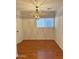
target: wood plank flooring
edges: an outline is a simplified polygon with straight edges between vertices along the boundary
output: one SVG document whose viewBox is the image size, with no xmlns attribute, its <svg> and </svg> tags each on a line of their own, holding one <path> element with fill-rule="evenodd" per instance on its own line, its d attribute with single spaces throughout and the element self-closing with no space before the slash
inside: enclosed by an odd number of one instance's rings
<svg viewBox="0 0 79 59">
<path fill-rule="evenodd" d="M 63 52 L 59 47 L 54 40 L 24 40 L 24 41 L 17 45 L 18 54 L 20 55 L 15 59 L 63 59 Z"/>
</svg>

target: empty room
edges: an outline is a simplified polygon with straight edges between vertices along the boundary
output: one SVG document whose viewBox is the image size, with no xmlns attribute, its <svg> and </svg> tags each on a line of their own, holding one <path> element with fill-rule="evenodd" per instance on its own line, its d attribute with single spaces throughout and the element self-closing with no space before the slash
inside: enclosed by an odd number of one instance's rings
<svg viewBox="0 0 79 59">
<path fill-rule="evenodd" d="M 63 0 L 16 0 L 16 49 L 17 47 L 16 52 L 16 59 L 63 59 Z"/>
</svg>

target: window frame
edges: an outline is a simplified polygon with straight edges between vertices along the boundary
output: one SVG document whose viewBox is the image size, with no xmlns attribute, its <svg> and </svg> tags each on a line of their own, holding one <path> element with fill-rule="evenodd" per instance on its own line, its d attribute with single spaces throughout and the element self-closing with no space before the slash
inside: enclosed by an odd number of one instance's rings
<svg viewBox="0 0 79 59">
<path fill-rule="evenodd" d="M 36 28 L 43 29 L 51 29 L 55 28 L 55 18 L 39 18 L 41 19 L 37 19 L 35 22 L 36 24 L 35 23 L 36 27 Z M 49 19 L 53 20 L 53 26 L 51 27 L 38 27 L 37 25 L 37 21 L 40 20 L 41 20 L 44 19 L 44 20 L 47 19 L 45 20 Z"/>
</svg>

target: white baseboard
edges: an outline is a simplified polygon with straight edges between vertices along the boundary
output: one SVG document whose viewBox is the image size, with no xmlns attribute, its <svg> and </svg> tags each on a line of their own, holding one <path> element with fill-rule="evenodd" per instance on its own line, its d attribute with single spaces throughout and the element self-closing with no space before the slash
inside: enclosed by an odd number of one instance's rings
<svg viewBox="0 0 79 59">
<path fill-rule="evenodd" d="M 55 41 L 62 50 L 63 50 L 63 43 L 59 42 L 61 41 L 56 40 Z"/>
<path fill-rule="evenodd" d="M 17 41 L 16 44 L 21 43 L 23 40 L 24 39 Z"/>
</svg>

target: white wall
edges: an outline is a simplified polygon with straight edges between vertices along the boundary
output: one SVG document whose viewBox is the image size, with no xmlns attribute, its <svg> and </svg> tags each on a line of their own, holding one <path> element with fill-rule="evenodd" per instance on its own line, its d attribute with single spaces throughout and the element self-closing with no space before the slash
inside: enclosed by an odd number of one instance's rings
<svg viewBox="0 0 79 59">
<path fill-rule="evenodd" d="M 23 32 L 22 23 L 22 19 L 20 18 L 20 14 L 21 13 L 17 12 L 16 21 L 16 43 L 20 43 L 23 39 Z M 19 32 L 17 32 L 18 29 Z"/>
<path fill-rule="evenodd" d="M 46 29 L 41 29 L 37 28 L 35 24 L 36 24 L 35 20 L 33 19 L 23 19 L 23 29 L 24 33 L 23 31 L 24 35 L 24 39 L 26 40 L 30 39 L 29 40 L 33 39 L 31 40 L 37 39 L 37 40 L 41 39 L 45 40 L 43 39 L 47 40 L 50 39 L 50 40 L 55 38 L 55 34 L 54 29 L 52 30 L 53 29 L 48 29 L 44 28 Z"/>
<path fill-rule="evenodd" d="M 62 50 L 63 48 L 63 9 L 61 8 L 57 11 L 55 19 L 55 24 L 56 36 L 56 40 L 55 40 Z"/>
</svg>

